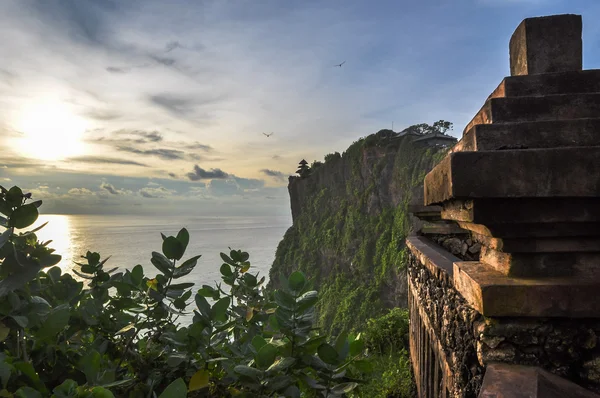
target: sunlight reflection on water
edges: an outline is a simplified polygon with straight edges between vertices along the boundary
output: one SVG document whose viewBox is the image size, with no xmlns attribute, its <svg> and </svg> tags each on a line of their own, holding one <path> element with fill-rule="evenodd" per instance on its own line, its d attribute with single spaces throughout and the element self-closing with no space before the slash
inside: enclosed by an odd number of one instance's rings
<svg viewBox="0 0 600 398">
<path fill-rule="evenodd" d="M 62 255 L 62 260 L 59 265 L 63 271 L 73 268 L 71 266 L 74 256 L 72 238 L 72 229 L 70 217 L 63 215 L 41 215 L 37 221 L 32 227 L 36 227 L 48 221 L 48 224 L 39 231 L 36 234 L 39 240 L 43 242 L 51 240 L 48 246 L 55 249 L 55 253 Z"/>
</svg>

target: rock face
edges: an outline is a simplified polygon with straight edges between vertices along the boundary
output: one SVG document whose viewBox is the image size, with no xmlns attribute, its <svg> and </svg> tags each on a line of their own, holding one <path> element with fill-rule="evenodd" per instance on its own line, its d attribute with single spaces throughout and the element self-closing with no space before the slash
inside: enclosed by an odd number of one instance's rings
<svg viewBox="0 0 600 398">
<path fill-rule="evenodd" d="M 324 164 L 313 165 L 310 177 L 290 177 L 288 189 L 291 201 L 293 224 L 280 244 L 270 274 L 270 279 L 275 285 L 281 276 L 300 269 L 312 278 L 321 295 L 319 312 L 321 325 L 333 332 L 359 327 L 369 318 L 379 315 L 387 308 L 407 306 L 405 240 L 412 227 L 412 218 L 407 209 L 413 198 L 422 201 L 422 183 L 424 176 L 447 150 L 413 144 L 411 137 L 401 137 L 392 141 L 378 139 L 375 134 L 355 143 L 342 154 L 328 155 Z"/>
</svg>

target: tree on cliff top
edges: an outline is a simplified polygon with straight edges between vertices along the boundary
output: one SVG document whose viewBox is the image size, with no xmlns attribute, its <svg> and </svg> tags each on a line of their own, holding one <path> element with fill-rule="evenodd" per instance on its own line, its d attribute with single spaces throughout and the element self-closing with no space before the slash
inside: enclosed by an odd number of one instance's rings
<svg viewBox="0 0 600 398">
<path fill-rule="evenodd" d="M 299 163 L 299 167 L 297 171 L 295 172 L 302 178 L 308 177 L 311 173 L 311 169 L 306 160 L 302 159 Z"/>
</svg>

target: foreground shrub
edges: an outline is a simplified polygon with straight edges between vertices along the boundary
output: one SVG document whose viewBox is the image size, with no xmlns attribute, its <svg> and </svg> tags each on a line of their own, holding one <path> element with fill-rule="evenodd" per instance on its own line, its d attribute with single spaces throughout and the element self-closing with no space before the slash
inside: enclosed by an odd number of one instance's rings
<svg viewBox="0 0 600 398">
<path fill-rule="evenodd" d="M 265 278 L 249 272 L 251 266 L 248 253 L 235 249 L 221 255 L 223 262 L 220 268 L 222 282 L 213 286 L 205 285 L 193 292 L 194 283 L 180 281 L 196 267 L 199 255 L 183 260 L 190 238 L 187 230 L 182 228 L 176 236 L 162 236 L 162 250 L 151 254 L 151 263 L 159 272 L 149 277 L 141 264 L 121 272 L 117 268 L 105 269 L 106 260 L 97 253 L 87 252 L 73 270 L 75 277 L 56 266 L 62 258 L 49 247 L 49 242 L 38 242 L 35 231 L 15 232 L 36 222 L 41 201 L 34 202 L 16 186 L 8 190 L 0 186 L 0 225 L 6 229 L 0 236 L 0 397 L 141 397 L 177 398 L 189 396 L 222 397 L 235 396 L 246 397 L 298 397 L 303 393 L 317 397 L 341 396 L 357 387 L 361 372 L 369 370 L 371 364 L 362 358 L 363 342 L 357 335 L 343 335 L 331 342 L 313 326 L 317 294 L 301 272 L 295 272 L 280 282 L 282 288 L 269 295 L 263 288 Z M 193 316 L 191 325 L 183 326 L 177 320 L 184 315 Z"/>
</svg>

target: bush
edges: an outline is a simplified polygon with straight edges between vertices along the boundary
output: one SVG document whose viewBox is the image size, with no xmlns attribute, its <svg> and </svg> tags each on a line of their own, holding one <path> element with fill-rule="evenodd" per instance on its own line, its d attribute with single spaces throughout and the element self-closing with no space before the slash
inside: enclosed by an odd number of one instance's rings
<svg viewBox="0 0 600 398">
<path fill-rule="evenodd" d="M 39 242 L 34 231 L 16 232 L 36 222 L 41 201 L 30 202 L 31 196 L 14 187 L 8 190 L 0 186 L 0 225 L 6 229 L 0 236 L 0 396 L 35 397 L 141 397 L 177 398 L 188 396 L 221 397 L 236 396 L 259 397 L 274 396 L 299 397 L 302 392 L 318 397 L 343 395 L 357 387 L 361 372 L 370 370 L 369 362 L 362 358 L 363 341 L 355 335 L 341 335 L 333 342 L 315 329 L 313 323 L 317 294 L 300 271 L 280 281 L 281 288 L 268 294 L 263 287 L 265 279 L 249 272 L 251 266 L 248 253 L 236 249 L 220 255 L 223 261 L 220 270 L 223 284 L 205 285 L 193 292 L 194 283 L 183 283 L 179 280 L 193 270 L 200 255 L 183 260 L 190 237 L 185 228 L 175 236 L 162 236 L 162 252 L 152 252 L 151 263 L 159 272 L 150 277 L 140 264 L 121 273 L 116 267 L 107 271 L 99 253 L 88 252 L 72 271 L 77 278 L 55 266 L 62 259 L 49 246 L 49 242 Z M 177 322 L 180 316 L 193 313 L 193 322 L 186 327 Z"/>
<path fill-rule="evenodd" d="M 377 318 L 369 319 L 367 325 L 365 332 L 365 341 L 368 349 L 378 354 L 385 354 L 402 350 L 408 350 L 409 323 L 408 310 L 399 308 L 393 308 L 386 314 Z"/>
</svg>

